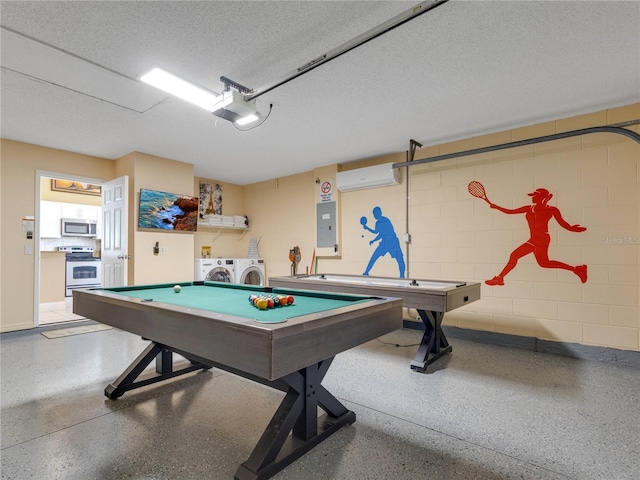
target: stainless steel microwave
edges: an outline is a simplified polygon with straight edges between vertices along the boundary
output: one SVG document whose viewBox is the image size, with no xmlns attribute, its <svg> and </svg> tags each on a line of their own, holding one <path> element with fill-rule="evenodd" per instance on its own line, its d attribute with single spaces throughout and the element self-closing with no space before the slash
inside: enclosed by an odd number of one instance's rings
<svg viewBox="0 0 640 480">
<path fill-rule="evenodd" d="M 97 234 L 97 223 L 95 220 L 87 219 L 64 218 L 60 221 L 62 222 L 61 235 L 64 237 L 68 236 L 95 237 Z"/>
</svg>

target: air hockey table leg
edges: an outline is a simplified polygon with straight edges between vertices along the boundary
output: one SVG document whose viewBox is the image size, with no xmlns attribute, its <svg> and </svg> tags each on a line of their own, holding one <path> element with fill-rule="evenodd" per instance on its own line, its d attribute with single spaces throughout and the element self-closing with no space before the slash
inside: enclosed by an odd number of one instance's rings
<svg viewBox="0 0 640 480">
<path fill-rule="evenodd" d="M 418 313 L 425 326 L 425 331 L 415 358 L 411 363 L 411 369 L 421 373 L 425 371 L 428 365 L 434 362 L 442 356 L 452 351 L 452 347 L 448 342 L 442 330 L 441 325 L 444 316 L 444 312 L 428 311 L 418 309 Z"/>
</svg>

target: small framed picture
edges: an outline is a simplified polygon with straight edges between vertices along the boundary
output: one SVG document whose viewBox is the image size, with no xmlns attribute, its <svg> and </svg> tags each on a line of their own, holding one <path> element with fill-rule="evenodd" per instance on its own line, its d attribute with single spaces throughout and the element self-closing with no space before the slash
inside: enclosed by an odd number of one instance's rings
<svg viewBox="0 0 640 480">
<path fill-rule="evenodd" d="M 99 185 L 84 183 L 68 180 L 52 179 L 51 189 L 54 191 L 92 195 L 101 196 L 101 186 Z"/>
</svg>

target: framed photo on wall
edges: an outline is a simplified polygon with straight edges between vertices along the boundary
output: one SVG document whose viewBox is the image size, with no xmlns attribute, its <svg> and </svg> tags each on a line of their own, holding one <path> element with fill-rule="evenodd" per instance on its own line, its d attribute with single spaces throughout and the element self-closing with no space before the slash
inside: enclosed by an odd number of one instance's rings
<svg viewBox="0 0 640 480">
<path fill-rule="evenodd" d="M 52 191 L 56 191 L 70 193 L 75 193 L 99 196 L 101 195 L 101 186 L 99 185 L 68 180 L 52 179 L 51 182 L 51 187 Z"/>
<path fill-rule="evenodd" d="M 139 199 L 139 206 L 138 229 L 147 230 L 152 230 L 157 229 L 166 231 L 187 232 L 195 232 L 197 229 L 198 207 L 198 197 L 177 194 L 141 188 Z"/>
<path fill-rule="evenodd" d="M 207 182 L 200 182 L 200 210 L 199 212 L 201 219 L 204 214 L 215 214 L 219 215 L 222 214 L 222 188 L 220 184 Z"/>
</svg>

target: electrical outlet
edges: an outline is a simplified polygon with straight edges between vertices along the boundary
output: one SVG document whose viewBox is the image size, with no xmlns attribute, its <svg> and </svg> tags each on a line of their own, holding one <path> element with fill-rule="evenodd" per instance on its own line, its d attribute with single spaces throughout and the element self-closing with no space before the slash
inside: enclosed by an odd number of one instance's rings
<svg viewBox="0 0 640 480">
<path fill-rule="evenodd" d="M 27 255 L 31 255 L 33 254 L 33 250 L 32 246 L 28 245 L 25 245 L 24 248 L 24 254 Z"/>
<path fill-rule="evenodd" d="M 165 247 L 160 247 L 160 254 L 163 255 L 165 254 Z"/>
</svg>

